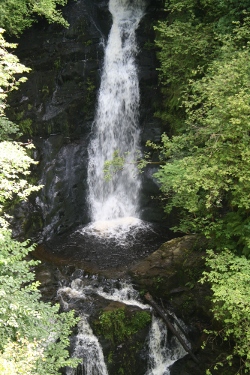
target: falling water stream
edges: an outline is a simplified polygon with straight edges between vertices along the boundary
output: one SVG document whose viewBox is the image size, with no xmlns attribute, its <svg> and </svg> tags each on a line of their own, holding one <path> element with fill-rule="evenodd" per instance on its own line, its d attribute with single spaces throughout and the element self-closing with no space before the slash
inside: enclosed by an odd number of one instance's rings
<svg viewBox="0 0 250 375">
<path fill-rule="evenodd" d="M 73 353 L 73 357 L 82 358 L 84 359 L 80 367 L 81 374 L 92 375 L 108 375 L 108 373 L 103 354 L 102 349 L 88 322 L 88 316 L 82 315 L 81 319 L 78 325 L 78 333 L 76 337 L 75 348 Z M 67 368 L 66 375 L 75 375 L 76 370 L 71 368 Z"/>
<path fill-rule="evenodd" d="M 183 347 L 182 347 L 179 342 L 174 335 L 169 342 L 168 337 L 169 333 L 166 326 L 161 319 L 157 318 L 154 315 L 152 318 L 152 322 L 149 334 L 149 344 L 148 365 L 148 369 L 145 375 L 170 375 L 170 371 L 169 368 L 173 363 L 187 354 Z M 180 332 L 177 326 L 175 326 L 176 330 L 180 333 Z M 179 320 L 177 324 L 182 324 Z"/>
<path fill-rule="evenodd" d="M 140 98 L 137 70 L 135 59 L 137 50 L 136 41 L 136 30 L 143 15 L 145 6 L 143 0 L 110 0 L 109 9 L 113 19 L 113 23 L 105 51 L 104 62 L 95 120 L 93 126 L 93 136 L 89 146 L 89 162 L 88 171 L 89 201 L 91 220 L 95 222 L 112 221 L 111 225 L 120 224 L 126 218 L 125 222 L 130 223 L 130 218 L 139 218 L 139 205 L 140 179 L 138 174 L 132 166 L 136 159 L 139 146 L 140 133 L 138 125 L 139 102 Z M 104 171 L 105 162 L 112 159 L 115 152 L 119 153 L 122 157 L 126 155 L 126 161 L 119 173 L 113 175 L 109 181 L 105 180 Z"/>
</svg>

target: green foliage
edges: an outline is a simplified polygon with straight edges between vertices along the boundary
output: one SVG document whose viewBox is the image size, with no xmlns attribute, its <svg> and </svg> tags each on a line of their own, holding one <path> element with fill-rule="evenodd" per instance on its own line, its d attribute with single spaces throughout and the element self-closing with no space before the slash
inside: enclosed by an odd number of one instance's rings
<svg viewBox="0 0 250 375">
<path fill-rule="evenodd" d="M 158 23 L 155 28 L 156 32 L 156 44 L 159 49 L 158 56 L 160 63 L 159 71 L 160 73 L 160 82 L 162 86 L 163 100 L 162 109 L 156 114 L 171 126 L 171 130 L 175 134 L 184 130 L 185 126 L 183 122 L 186 116 L 182 106 L 185 94 L 189 88 L 189 79 L 200 78 L 205 74 L 210 62 L 220 54 L 221 42 L 221 35 L 225 36 L 233 34 L 234 22 L 242 23 L 246 11 L 250 11 L 250 1 L 218 1 L 212 0 L 208 1 L 190 0 L 168 0 L 166 3 L 166 18 Z"/>
<path fill-rule="evenodd" d="M 35 163 L 28 155 L 25 147 L 21 144 L 10 140 L 10 135 L 17 135 L 18 127 L 9 121 L 5 114 L 7 93 L 17 88 L 20 82 L 24 81 L 23 77 L 16 80 L 15 75 L 30 70 L 20 64 L 17 57 L 7 51 L 8 47 L 14 49 L 15 45 L 6 43 L 3 37 L 3 32 L 1 28 L 0 33 L 0 372 L 4 375 L 47 375 L 60 374 L 61 367 L 68 366 L 77 366 L 77 360 L 69 358 L 68 348 L 69 344 L 69 337 L 72 328 L 77 322 L 74 316 L 74 312 L 59 314 L 59 305 L 52 305 L 41 301 L 41 295 L 38 289 L 38 284 L 34 280 L 35 276 L 31 269 L 39 262 L 27 259 L 28 253 L 33 250 L 35 246 L 29 246 L 28 241 L 21 243 L 12 239 L 10 230 L 6 230 L 8 215 L 5 204 L 18 198 L 23 200 L 32 192 L 41 188 L 30 185 L 26 179 L 30 172 L 29 167 Z"/>
<path fill-rule="evenodd" d="M 130 338 L 134 334 L 149 324 L 151 320 L 151 316 L 149 312 L 143 311 L 137 311 L 132 315 L 128 315 L 122 307 L 113 311 L 104 312 L 100 315 L 98 323 L 96 324 L 98 333 L 102 335 L 107 339 L 117 344 L 126 340 Z"/>
<path fill-rule="evenodd" d="M 164 135 L 160 146 L 153 146 L 158 150 L 161 160 L 166 161 L 155 175 L 161 184 L 161 189 L 165 196 L 169 199 L 166 205 L 166 212 L 170 212 L 174 207 L 180 209 L 182 218 L 180 224 L 174 229 L 186 232 L 199 232 L 214 240 L 218 248 L 226 248 L 235 249 L 244 254 L 250 254 L 249 210 L 250 206 L 250 191 L 249 136 L 250 92 L 249 87 L 250 73 L 250 54 L 248 42 L 237 50 L 234 40 L 230 42 L 226 39 L 221 50 L 220 58 L 213 61 L 210 65 L 204 77 L 190 82 L 190 94 L 187 94 L 184 102 L 187 119 L 185 123 L 187 131 L 181 135 L 170 138 Z M 240 30 L 236 29 L 235 35 L 237 40 Z"/>
<path fill-rule="evenodd" d="M 139 150 L 136 157 L 136 160 L 131 160 L 131 156 L 130 152 L 124 152 L 122 155 L 119 150 L 115 150 L 112 155 L 112 159 L 108 160 L 105 161 L 103 170 L 104 174 L 104 178 L 107 182 L 111 180 L 113 176 L 123 170 L 124 165 L 130 165 L 131 171 L 135 171 L 135 175 L 137 173 L 138 169 L 141 170 L 147 165 L 148 160 L 150 156 L 145 155 L 144 159 L 141 159 L 141 154 Z"/>
<path fill-rule="evenodd" d="M 22 132 L 27 136 L 27 135 L 31 136 L 32 134 L 32 120 L 30 118 L 26 118 L 26 119 L 20 121 L 19 123 L 19 127 Z"/>
<path fill-rule="evenodd" d="M 74 312 L 58 314 L 59 306 L 57 305 L 53 306 L 40 300 L 41 295 L 38 289 L 38 283 L 34 281 L 34 273 L 29 270 L 39 262 L 33 260 L 27 261 L 25 258 L 29 252 L 33 250 L 35 246 L 28 246 L 28 240 L 22 243 L 15 241 L 11 238 L 11 232 L 6 230 L 0 230 L 0 288 L 0 365 L 6 369 L 11 368 L 15 369 L 16 373 L 47 375 L 58 374 L 60 369 L 65 366 L 76 366 L 76 359 L 69 359 L 69 354 L 67 348 L 69 344 L 69 336 L 72 328 L 78 322 L 74 317 Z M 14 350 L 21 356 L 13 355 L 12 350 Z M 27 364 L 28 368 L 24 368 Z"/>
<path fill-rule="evenodd" d="M 30 172 L 29 168 L 33 164 L 37 164 L 27 155 L 27 149 L 32 147 L 32 143 L 25 148 L 20 143 L 10 141 L 10 136 L 13 135 L 17 136 L 19 130 L 17 125 L 8 120 L 5 114 L 6 106 L 7 108 L 6 100 L 8 93 L 13 90 L 18 89 L 20 83 L 25 81 L 27 79 L 19 76 L 24 72 L 28 72 L 30 70 L 20 63 L 18 58 L 7 50 L 10 48 L 16 48 L 15 44 L 11 44 L 6 42 L 3 36 L 4 29 L 0 29 L 0 217 L 0 224 L 4 226 L 6 222 L 3 218 L 3 209 L 6 204 L 15 198 L 24 199 L 33 191 L 37 191 L 41 187 L 35 187 L 28 183 L 26 179 Z M 19 78 L 15 78 L 18 73 Z"/>
<path fill-rule="evenodd" d="M 67 2 L 67 0 L 10 0 L 6 1 L 2 0 L 0 2 L 0 25 L 6 29 L 8 33 L 18 35 L 23 32 L 26 28 L 30 27 L 36 20 L 36 16 L 43 16 L 51 23 L 55 22 L 67 27 L 68 25 L 67 21 L 63 17 L 61 11 L 57 9 L 57 6 L 64 6 Z"/>
<path fill-rule="evenodd" d="M 208 251 L 207 262 L 209 269 L 204 275 L 202 282 L 208 281 L 211 286 L 214 318 L 221 324 L 221 330 L 210 332 L 226 341 L 230 341 L 231 347 L 223 360 L 231 363 L 234 355 L 241 357 L 241 372 L 249 373 L 250 363 L 249 330 L 250 302 L 249 287 L 250 263 L 247 259 L 250 255 L 250 145 L 249 129 L 250 109 L 250 38 L 249 1 L 221 1 L 171 0 L 167 2 L 168 9 L 167 20 L 157 25 L 157 44 L 160 49 L 160 77 L 165 101 L 161 117 L 171 124 L 173 137 L 163 134 L 161 144 L 147 143 L 158 155 L 161 166 L 155 176 L 160 184 L 166 212 L 178 212 L 179 220 L 174 230 L 186 233 L 202 233 L 210 242 L 210 246 L 216 249 L 216 253 Z M 222 360 L 216 364 L 215 369 L 224 364 Z M 144 160 L 145 165 L 149 160 Z"/>
<path fill-rule="evenodd" d="M 13 90 L 18 89 L 20 83 L 25 81 L 27 79 L 19 75 L 30 71 L 30 69 L 21 64 L 16 56 L 9 52 L 8 49 L 16 48 L 16 44 L 6 42 L 3 36 L 4 30 L 0 28 L 0 140 L 8 139 L 9 135 L 18 133 L 18 127 L 13 123 L 6 117 L 5 112 L 7 106 L 6 101 L 8 93 Z M 17 74 L 19 78 L 15 78 Z"/>
<path fill-rule="evenodd" d="M 0 371 L 2 375 L 30 375 L 34 374 L 35 366 L 35 362 L 39 357 L 43 357 L 43 349 L 39 348 L 39 344 L 35 341 L 32 343 L 25 339 L 17 339 L 17 342 L 10 342 L 6 345 L 3 353 L 0 353 Z"/>
<path fill-rule="evenodd" d="M 89 76 L 84 83 L 85 88 L 85 92 L 84 109 L 87 115 L 93 108 L 94 106 L 96 90 L 96 86 L 93 80 Z"/>
<path fill-rule="evenodd" d="M 1 28 L 0 31 L 0 85 L 1 89 L 0 96 L 1 100 L 6 99 L 8 92 L 14 89 L 17 89 L 20 83 L 25 81 L 27 79 L 22 77 L 18 79 L 15 78 L 15 74 L 21 74 L 24 72 L 28 72 L 30 69 L 21 64 L 16 56 L 9 52 L 8 53 L 8 49 L 16 48 L 17 45 L 13 43 L 9 43 L 5 41 L 4 36 L 3 38 L 4 29 Z M 1 105 L 1 116 L 4 108 Z"/>
<path fill-rule="evenodd" d="M 119 151 L 117 150 L 115 150 L 113 154 L 112 159 L 110 160 L 105 161 L 104 166 L 104 176 L 106 181 L 107 181 L 111 180 L 113 175 L 117 173 L 121 170 L 122 170 L 125 162 L 126 154 L 124 156 L 120 156 Z"/>
<path fill-rule="evenodd" d="M 151 314 L 147 311 L 136 311 L 123 308 L 119 308 L 112 310 L 104 311 L 100 314 L 99 319 L 94 322 L 94 330 L 97 335 L 109 341 L 107 345 L 110 349 L 107 355 L 107 361 L 113 372 L 115 363 L 119 365 L 115 370 L 117 374 L 122 374 L 133 375 L 138 367 L 138 358 L 139 352 L 143 349 L 143 345 L 141 341 L 142 330 L 150 324 L 151 318 Z"/>
<path fill-rule="evenodd" d="M 210 282 L 213 293 L 212 299 L 213 305 L 212 309 L 215 319 L 219 322 L 222 327 L 220 331 L 210 331 L 213 335 L 222 337 L 224 341 L 232 341 L 233 349 L 233 354 L 242 358 L 241 373 L 249 373 L 250 369 L 250 291 L 249 287 L 250 279 L 250 261 L 243 257 L 237 257 L 227 250 L 217 255 L 212 251 L 208 251 L 207 256 L 207 265 L 210 270 L 203 273 L 202 283 Z M 225 358 L 227 363 L 232 364 L 232 355 L 229 355 Z"/>
<path fill-rule="evenodd" d="M 35 186 L 30 184 L 26 179 L 30 172 L 30 168 L 29 170 L 31 164 L 36 164 L 36 162 L 28 156 L 24 147 L 17 143 L 8 141 L 0 142 L 0 226 L 6 224 L 6 220 L 7 216 L 4 212 L 4 208 L 8 202 L 13 201 L 14 198 L 24 200 L 29 196 L 31 192 L 40 190 L 41 186 Z"/>
</svg>

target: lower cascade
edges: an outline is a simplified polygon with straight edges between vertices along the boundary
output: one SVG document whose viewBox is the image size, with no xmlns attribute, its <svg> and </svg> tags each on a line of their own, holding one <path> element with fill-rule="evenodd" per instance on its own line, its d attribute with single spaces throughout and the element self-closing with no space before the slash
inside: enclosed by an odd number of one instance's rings
<svg viewBox="0 0 250 375">
<path fill-rule="evenodd" d="M 80 358 L 84 358 L 82 365 L 79 366 L 78 371 L 78 375 L 80 371 L 80 373 L 88 375 L 108 375 L 107 369 L 104 360 L 102 349 L 88 322 L 87 316 L 82 316 L 78 326 L 79 331 L 76 337 L 75 348 L 73 354 L 74 357 Z M 76 370 L 70 368 L 66 370 L 66 375 L 75 375 Z"/>
<path fill-rule="evenodd" d="M 72 307 L 71 304 L 76 304 L 80 301 L 85 301 L 86 306 L 80 313 L 81 320 L 78 325 L 78 332 L 73 341 L 73 356 L 84 359 L 77 369 L 66 368 L 66 375 L 109 375 L 101 346 L 93 332 L 88 321 L 90 316 L 87 313 L 93 303 L 93 299 L 97 295 L 107 300 L 119 302 L 128 305 L 136 307 L 142 310 L 147 310 L 152 312 L 150 306 L 142 302 L 138 293 L 129 282 L 125 281 L 109 280 L 104 281 L 103 283 L 94 278 L 85 278 L 74 279 L 69 286 L 61 287 L 58 291 L 58 296 L 63 307 L 66 310 Z M 169 332 L 161 319 L 152 314 L 152 319 L 151 326 L 148 333 L 148 337 L 145 342 L 147 369 L 144 375 L 170 375 L 170 367 L 173 363 L 187 354 L 177 339 L 173 336 L 169 338 Z M 181 332 L 177 326 L 182 326 L 182 330 L 185 330 L 184 324 L 179 319 L 176 328 L 181 335 Z"/>
<path fill-rule="evenodd" d="M 170 375 L 170 371 L 169 368 L 173 363 L 187 354 L 174 335 L 169 342 L 168 339 L 168 331 L 166 327 L 161 320 L 153 315 L 151 327 L 149 335 L 149 342 L 148 365 L 148 369 L 145 375 Z"/>
</svg>

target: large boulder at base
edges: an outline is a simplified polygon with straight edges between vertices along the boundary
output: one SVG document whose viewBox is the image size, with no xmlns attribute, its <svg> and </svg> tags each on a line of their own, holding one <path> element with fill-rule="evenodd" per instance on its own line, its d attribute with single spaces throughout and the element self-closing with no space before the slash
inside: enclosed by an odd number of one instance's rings
<svg viewBox="0 0 250 375">
<path fill-rule="evenodd" d="M 207 299 L 204 297 L 209 294 L 209 290 L 207 286 L 203 286 L 199 283 L 204 267 L 204 263 L 205 247 L 206 241 L 202 238 L 195 235 L 187 235 L 187 236 L 176 238 L 162 244 L 160 248 L 131 268 L 130 273 L 135 283 L 146 292 L 147 290 L 156 298 L 160 298 L 171 303 L 179 316 L 188 321 L 197 320 L 206 320 L 209 309 Z"/>
</svg>

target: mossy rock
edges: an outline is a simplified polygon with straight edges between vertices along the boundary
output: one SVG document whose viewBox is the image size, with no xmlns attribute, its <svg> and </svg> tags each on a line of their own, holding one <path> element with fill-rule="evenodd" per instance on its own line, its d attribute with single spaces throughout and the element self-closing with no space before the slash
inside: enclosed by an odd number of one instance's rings
<svg viewBox="0 0 250 375">
<path fill-rule="evenodd" d="M 103 348 L 109 373 L 132 375 L 136 374 L 141 375 L 145 374 L 146 368 L 145 351 L 148 329 L 151 320 L 151 316 L 150 312 L 142 310 L 134 306 L 127 306 L 119 302 L 111 302 L 100 314 L 99 319 L 94 322 L 94 332 L 98 336 Z"/>
<path fill-rule="evenodd" d="M 202 238 L 194 235 L 191 235 L 173 239 L 165 243 L 156 251 L 131 269 L 131 276 L 141 290 L 142 294 L 148 291 L 156 298 L 160 298 L 171 303 L 179 316 L 185 319 L 195 319 L 204 315 L 206 320 L 209 310 L 210 302 L 208 297 L 209 293 L 208 287 L 200 285 L 199 280 L 205 267 L 205 262 L 204 258 L 206 241 Z"/>
</svg>

